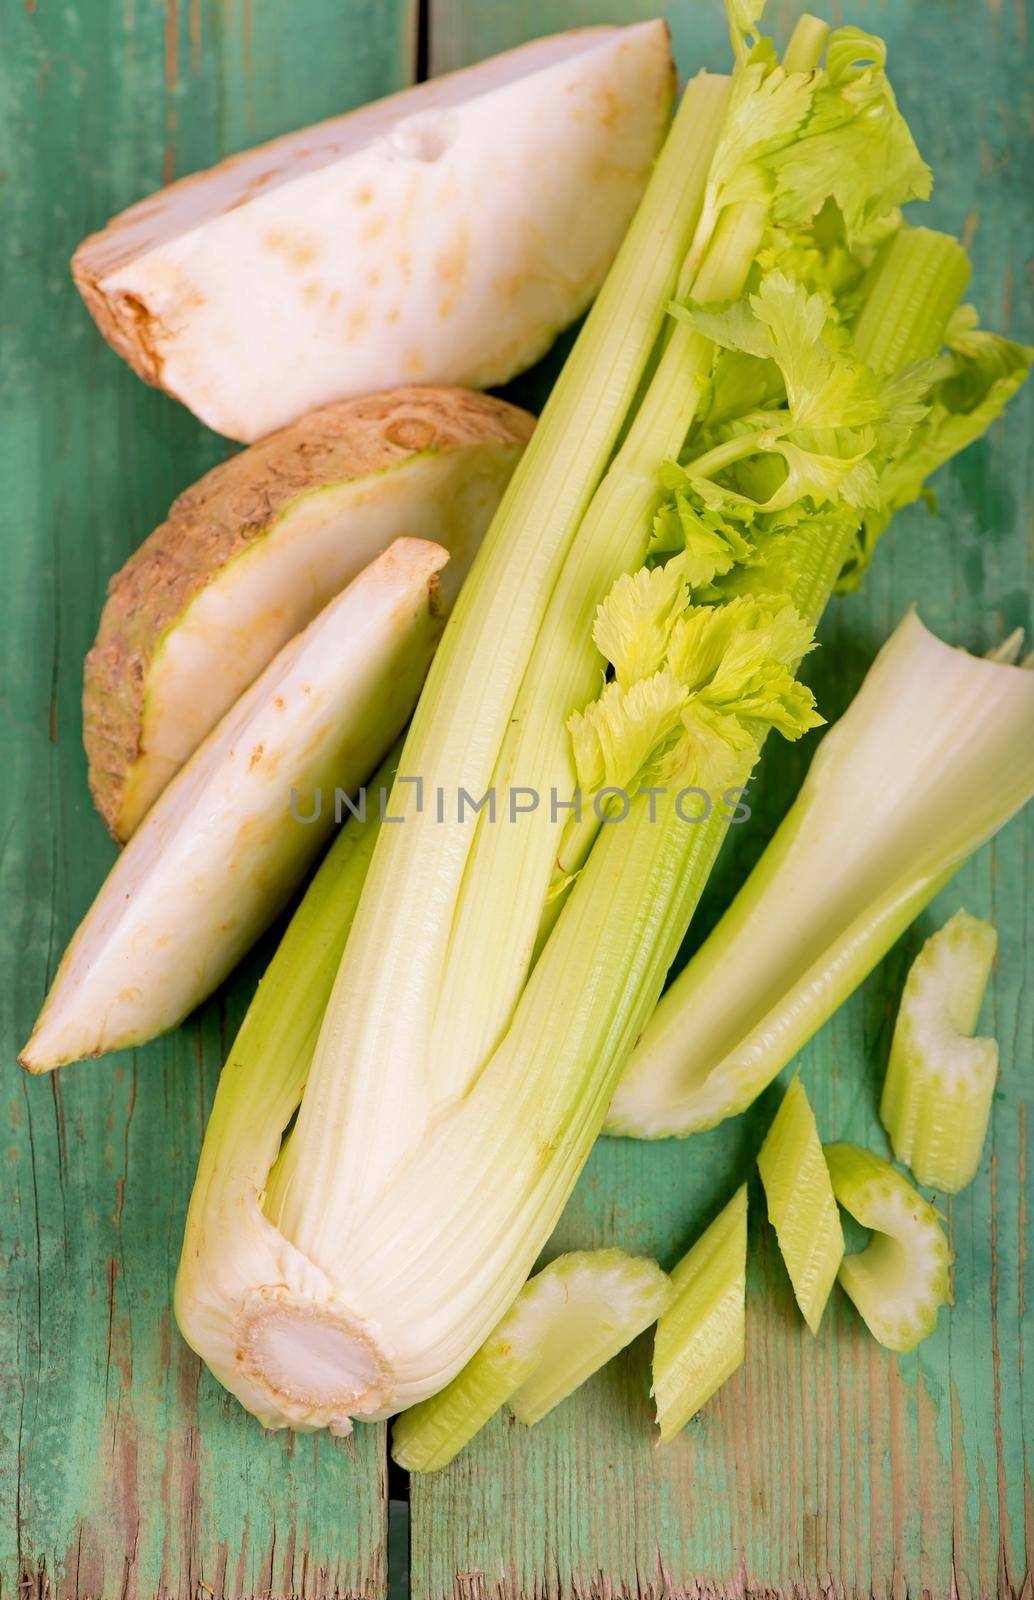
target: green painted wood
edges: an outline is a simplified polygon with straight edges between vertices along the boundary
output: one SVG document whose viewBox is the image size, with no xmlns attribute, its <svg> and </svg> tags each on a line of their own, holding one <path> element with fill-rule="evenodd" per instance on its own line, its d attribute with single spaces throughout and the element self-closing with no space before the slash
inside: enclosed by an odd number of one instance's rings
<svg viewBox="0 0 1034 1600">
<path fill-rule="evenodd" d="M 803 1075 L 824 1133 L 887 1148 L 875 1111 L 900 987 L 919 942 L 961 904 L 996 921 L 1002 950 L 985 1017 L 1002 1042 L 1003 1072 L 982 1172 L 969 1191 L 944 1205 L 955 1255 L 952 1308 L 917 1353 L 894 1359 L 870 1341 L 852 1307 L 838 1292 L 816 1341 L 800 1321 L 753 1176 L 747 1363 L 672 1446 L 656 1448 L 648 1396 L 649 1338 L 640 1341 L 532 1432 L 499 1417 L 446 1472 L 412 1483 L 412 1587 L 419 1600 L 451 1596 L 662 1596 L 1027 1597 L 1032 1592 L 1034 1508 L 1028 1457 L 1034 1437 L 1034 1336 L 1026 1309 L 1034 1298 L 1027 1232 L 1034 1158 L 1031 878 L 1034 815 L 1014 822 L 967 867 L 802 1056 Z M 990 323 L 1032 337 L 1028 284 L 1031 148 L 1023 122 L 1024 8 L 955 0 L 851 0 L 841 14 L 888 37 L 898 94 L 939 179 L 930 219 L 967 237 L 974 260 L 973 294 Z M 1034 401 L 1029 391 L 988 438 L 938 477 L 939 517 L 914 508 L 897 519 L 862 594 L 835 605 L 810 673 L 827 716 L 844 708 L 878 647 L 911 601 L 943 636 L 980 651 L 1018 623 L 1031 628 L 1032 528 L 1028 442 Z M 673 1262 L 748 1173 L 779 1098 L 774 1087 L 748 1115 L 682 1144 L 601 1140 L 549 1249 L 614 1243 Z M 439 70 L 560 26 L 649 14 L 624 0 L 526 0 L 520 5 L 432 0 L 432 59 Z M 769 748 L 751 824 L 733 833 L 691 937 L 704 933 L 749 868 L 798 784 L 812 748 Z M 684 69 L 724 63 L 728 55 L 717 0 L 672 0 L 665 7 Z M 773 7 L 773 21 L 784 38 L 795 7 Z"/>
<path fill-rule="evenodd" d="M 173 402 L 146 389 L 102 343 L 72 287 L 67 260 L 81 236 L 170 177 L 405 84 L 416 56 L 414 0 L 101 0 L 7 0 L 0 23 L 0 233 L 4 275 L 0 413 L 4 595 L 2 764 L 3 980 L 0 1380 L 0 1594 L 115 1597 L 380 1594 L 384 1590 L 386 1501 L 383 1430 L 365 1429 L 354 1441 L 267 1435 L 202 1372 L 174 1329 L 170 1298 L 185 1206 L 218 1069 L 255 977 L 255 966 L 175 1036 L 150 1048 L 32 1081 L 14 1064 L 61 951 L 114 854 L 88 799 L 79 710 L 82 658 L 95 630 L 106 581 L 182 490 L 228 448 Z"/>
</svg>

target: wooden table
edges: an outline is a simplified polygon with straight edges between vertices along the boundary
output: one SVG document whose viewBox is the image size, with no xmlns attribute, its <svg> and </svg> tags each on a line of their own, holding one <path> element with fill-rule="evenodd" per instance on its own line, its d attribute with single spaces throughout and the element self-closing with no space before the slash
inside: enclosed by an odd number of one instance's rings
<svg viewBox="0 0 1034 1600">
<path fill-rule="evenodd" d="M 2 426 L 4 533 L 3 1066 L 0 1596 L 379 1596 L 387 1585 L 385 1429 L 361 1426 L 353 1440 L 263 1434 L 187 1352 L 174 1326 L 170 1296 L 187 1195 L 219 1066 L 268 948 L 188 1025 L 149 1048 L 32 1081 L 13 1065 L 63 946 L 114 854 L 88 799 L 80 734 L 80 674 L 108 578 L 182 490 L 228 448 L 175 403 L 143 387 L 103 344 L 73 291 L 66 262 L 80 236 L 161 183 L 257 141 L 405 85 L 421 57 L 415 0 L 4 0 L 0 211 L 5 263 Z M 918 1353 L 895 1360 L 867 1337 L 849 1303 L 838 1296 L 815 1342 L 797 1315 L 754 1182 L 747 1363 L 679 1440 L 662 1453 L 651 1437 L 647 1344 L 641 1340 L 531 1434 L 501 1418 L 446 1472 L 412 1485 L 411 1572 L 414 1595 L 661 1595 L 1030 1596 L 1034 1507 L 1025 1438 L 1034 1450 L 1034 1366 L 1025 1303 L 1034 1288 L 1026 1241 L 1031 1139 L 1030 815 L 982 852 L 803 1055 L 804 1076 L 824 1131 L 883 1144 L 874 1109 L 901 978 L 922 936 L 960 904 L 996 920 L 1002 952 L 986 1016 L 1003 1045 L 1004 1070 L 981 1176 L 946 1212 L 955 1256 L 953 1308 Z M 888 37 L 898 94 L 939 179 L 931 220 L 963 234 L 974 255 L 974 296 L 990 324 L 1026 335 L 1031 145 L 1024 131 L 1025 18 L 1022 0 L 852 0 L 846 15 Z M 878 646 L 911 601 L 944 637 L 982 651 L 1031 613 L 1030 392 L 988 438 L 938 477 L 939 518 L 918 507 L 897 519 L 863 594 L 832 608 L 811 676 L 827 716 L 843 708 Z M 617 1243 L 671 1262 L 747 1172 L 778 1095 L 772 1091 L 747 1116 L 686 1144 L 600 1143 L 564 1218 L 557 1245 Z M 650 0 L 432 0 L 424 38 L 431 71 L 446 70 L 554 27 L 651 14 Z M 737 831 L 697 925 L 706 928 L 784 807 L 811 751 L 784 747 L 767 754 L 754 825 Z M 673 0 L 667 8 L 683 68 L 728 61 L 719 0 Z M 792 8 L 775 3 L 770 21 L 784 38 Z M 541 397 L 542 373 L 517 388 Z"/>
</svg>

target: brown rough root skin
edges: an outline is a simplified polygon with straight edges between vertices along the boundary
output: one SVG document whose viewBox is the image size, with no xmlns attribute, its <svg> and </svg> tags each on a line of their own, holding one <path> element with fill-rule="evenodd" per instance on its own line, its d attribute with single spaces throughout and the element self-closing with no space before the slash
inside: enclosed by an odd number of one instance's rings
<svg viewBox="0 0 1034 1600">
<path fill-rule="evenodd" d="M 324 406 L 265 438 L 209 472 L 177 498 L 168 515 L 110 582 L 97 636 L 84 664 L 83 723 L 91 792 L 97 808 L 116 841 L 126 838 L 119 821 L 128 773 L 140 755 L 140 736 L 150 666 L 164 633 L 237 554 L 263 537 L 286 507 L 308 491 L 373 475 L 427 450 L 447 451 L 480 444 L 524 445 L 531 434 L 535 420 L 526 412 L 493 397 L 464 389 L 411 386 Z"/>
</svg>

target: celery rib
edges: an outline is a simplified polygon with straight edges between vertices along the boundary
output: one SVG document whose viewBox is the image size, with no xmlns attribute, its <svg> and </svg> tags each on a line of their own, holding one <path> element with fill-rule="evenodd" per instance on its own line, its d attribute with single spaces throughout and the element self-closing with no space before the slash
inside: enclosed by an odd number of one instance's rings
<svg viewBox="0 0 1034 1600">
<path fill-rule="evenodd" d="M 445 1466 L 504 1403 L 527 1426 L 534 1425 L 658 1318 L 672 1298 L 672 1283 L 654 1262 L 613 1248 L 562 1255 L 530 1279 L 487 1340 L 458 1375 L 440 1393 L 404 1412 L 393 1427 L 392 1452 L 396 1461 L 410 1471 L 428 1472 Z"/>
<path fill-rule="evenodd" d="M 812 1334 L 816 1334 L 844 1252 L 843 1232 L 814 1117 L 799 1077 L 793 1078 L 759 1152 L 757 1162 L 766 1194 L 769 1219 L 775 1231 L 798 1305 Z"/>
<path fill-rule="evenodd" d="M 906 1353 L 934 1330 L 939 1308 L 947 1301 L 949 1254 L 946 1238 L 934 1208 L 886 1161 L 854 1145 L 841 1142 L 823 1146 L 836 1200 L 863 1226 L 874 1231 L 874 1239 L 862 1250 L 844 1257 L 837 1276 L 875 1339 L 888 1349 Z"/>
<path fill-rule="evenodd" d="M 422 777 L 428 799 L 422 812 L 413 784 L 393 796 L 392 811 L 407 820 L 382 835 L 317 1052 L 288 1156 L 306 1173 L 277 1224 L 316 1260 L 340 1244 L 340 1225 L 319 1197 L 332 1186 L 341 1191 L 345 1213 L 361 1209 L 423 1136 L 435 1101 L 429 1070 L 429 1042 L 442 983 L 455 909 L 475 831 L 470 818 L 461 823 L 450 806 L 439 824 L 429 798 L 440 784 L 452 798 L 460 785 L 477 797 L 489 788 L 500 744 L 564 559 L 618 436 L 658 333 L 685 247 L 685 173 L 694 169 L 698 142 L 720 118 L 726 92 L 725 81 L 702 75 L 690 83 L 637 215 L 510 484 L 457 603 L 414 717 L 403 758 L 404 773 Z M 491 969 L 482 964 L 486 985 L 494 982 Z"/>
<path fill-rule="evenodd" d="M 1034 673 L 943 645 L 910 612 L 881 652 L 847 713 L 824 739 L 797 799 L 728 911 L 662 999 L 628 1064 L 608 1119 L 608 1131 L 650 1138 L 695 1133 L 745 1109 L 864 978 L 964 861 L 1034 794 Z M 793 909 L 794 941 L 784 938 L 788 908 Z"/>
<path fill-rule="evenodd" d="M 997 936 L 991 924 L 960 911 L 924 944 L 907 977 L 894 1034 L 880 1112 L 898 1160 L 910 1167 L 920 1184 L 952 1195 L 971 1183 L 981 1160 L 998 1070 L 998 1044 L 993 1038 L 972 1038 L 997 949 Z"/>
<path fill-rule="evenodd" d="M 747 1218 L 747 1188 L 743 1185 L 670 1274 L 676 1298 L 658 1321 L 653 1358 L 653 1392 L 662 1442 L 670 1441 L 742 1363 L 745 1357 L 745 1310 Z"/>
</svg>

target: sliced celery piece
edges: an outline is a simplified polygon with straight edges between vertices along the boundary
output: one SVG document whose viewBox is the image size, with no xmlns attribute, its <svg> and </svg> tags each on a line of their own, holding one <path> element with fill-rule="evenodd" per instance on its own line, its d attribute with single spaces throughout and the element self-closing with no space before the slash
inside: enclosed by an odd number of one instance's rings
<svg viewBox="0 0 1034 1600">
<path fill-rule="evenodd" d="M 920 1184 L 954 1195 L 975 1177 L 986 1134 L 999 1060 L 998 1043 L 992 1038 L 972 1038 L 997 950 L 997 935 L 992 925 L 961 910 L 925 943 L 908 974 L 897 1019 L 880 1111 L 898 1160 L 910 1167 Z"/>
<path fill-rule="evenodd" d="M 658 1321 L 653 1358 L 653 1391 L 662 1443 L 671 1440 L 744 1360 L 747 1217 L 747 1188 L 744 1183 L 670 1275 L 676 1298 Z"/>
<path fill-rule="evenodd" d="M 800 1078 L 794 1077 L 759 1152 L 757 1162 L 766 1194 L 769 1218 L 775 1230 L 797 1302 L 812 1333 L 816 1333 L 844 1252 L 844 1239 L 839 1214 L 814 1117 Z"/>
<path fill-rule="evenodd" d="M 609 1115 L 608 1131 L 642 1137 L 684 1136 L 744 1110 L 858 985 L 960 865 L 1034 794 L 1034 672 L 946 646 L 909 613 L 880 653 L 853 702 L 819 748 L 800 794 L 728 911 L 659 1003 L 626 1067 Z"/>
<path fill-rule="evenodd" d="M 887 1348 L 901 1353 L 910 1350 L 934 1330 L 939 1307 L 947 1301 L 949 1253 L 946 1237 L 933 1207 L 887 1161 L 848 1142 L 823 1146 L 836 1200 L 863 1226 L 873 1230 L 875 1236 L 862 1251 L 845 1256 L 837 1276 L 874 1337 Z"/>
<path fill-rule="evenodd" d="M 662 1314 L 672 1295 L 671 1282 L 655 1262 L 612 1249 L 563 1254 L 530 1280 L 482 1347 L 456 1377 L 436 1395 L 403 1413 L 393 1427 L 393 1456 L 409 1471 L 433 1471 L 447 1464 L 505 1402 L 522 1424 L 534 1425 Z"/>
</svg>

